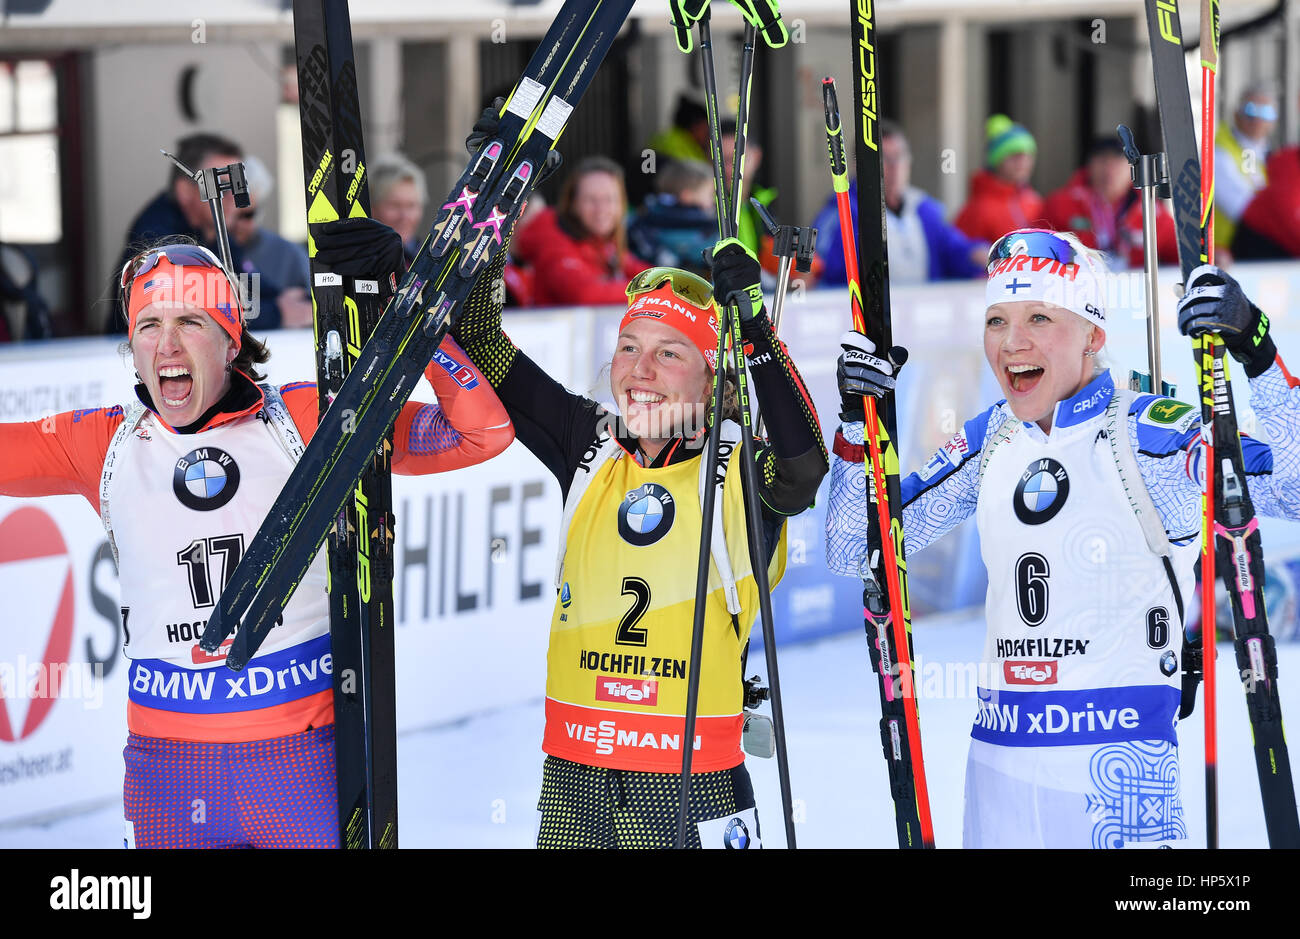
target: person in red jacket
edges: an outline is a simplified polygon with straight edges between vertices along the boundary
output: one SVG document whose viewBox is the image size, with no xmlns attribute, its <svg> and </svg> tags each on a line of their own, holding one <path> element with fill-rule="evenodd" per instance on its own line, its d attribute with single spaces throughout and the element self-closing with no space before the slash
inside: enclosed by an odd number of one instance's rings
<svg viewBox="0 0 1300 939">
<path fill-rule="evenodd" d="M 533 270 L 533 303 L 538 306 L 621 304 L 626 302 L 625 291 L 630 279 L 650 266 L 626 250 L 627 199 L 621 167 L 607 158 L 594 156 L 583 159 L 566 180 L 555 208 L 544 210 L 516 234 L 514 255 Z"/>
<path fill-rule="evenodd" d="M 972 176 L 968 201 L 953 222 L 967 236 L 992 244 L 1008 231 L 1028 227 L 1034 227 L 1043 220 L 1043 199 L 1028 183 L 1035 167 L 1036 142 L 1028 130 L 1005 115 L 997 114 L 986 121 L 985 168 Z"/>
<path fill-rule="evenodd" d="M 1276 150 L 1266 162 L 1267 184 L 1255 194 L 1242 214 L 1231 244 L 1232 255 L 1238 260 L 1300 258 L 1300 145 Z"/>
<path fill-rule="evenodd" d="M 1112 137 L 1099 137 L 1090 147 L 1085 165 L 1074 173 L 1066 184 L 1047 197 L 1044 210 L 1049 226 L 1057 230 L 1074 232 L 1085 246 L 1105 252 L 1110 268 L 1141 268 L 1144 264 L 1142 207 L 1141 194 L 1133 185 L 1128 161 L 1118 140 Z M 1161 202 L 1156 202 L 1157 257 L 1162 264 L 1178 263 L 1176 235 L 1173 218 Z"/>
</svg>

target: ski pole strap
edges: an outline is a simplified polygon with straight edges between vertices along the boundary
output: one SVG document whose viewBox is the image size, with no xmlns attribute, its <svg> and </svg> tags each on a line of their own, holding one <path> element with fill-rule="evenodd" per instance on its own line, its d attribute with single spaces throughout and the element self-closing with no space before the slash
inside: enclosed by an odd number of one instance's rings
<svg viewBox="0 0 1300 939">
<path fill-rule="evenodd" d="M 690 29 L 708 4 L 708 0 L 702 4 L 697 0 L 668 0 L 668 22 L 671 26 L 677 40 L 677 49 L 687 55 L 695 51 L 695 36 L 690 33 Z M 689 8 L 698 9 L 694 16 L 690 16 Z"/>
<path fill-rule="evenodd" d="M 740 11 L 747 22 L 761 32 L 768 47 L 774 49 L 783 47 L 789 41 L 789 34 L 781 18 L 777 0 L 730 0 Z"/>
<path fill-rule="evenodd" d="M 739 10 L 745 21 L 761 33 L 767 46 L 774 49 L 784 47 L 789 40 L 789 34 L 780 14 L 778 0 L 729 0 Z M 691 29 L 706 13 L 711 0 L 669 0 L 670 21 L 679 51 L 685 54 L 693 52 L 695 47 Z"/>
</svg>

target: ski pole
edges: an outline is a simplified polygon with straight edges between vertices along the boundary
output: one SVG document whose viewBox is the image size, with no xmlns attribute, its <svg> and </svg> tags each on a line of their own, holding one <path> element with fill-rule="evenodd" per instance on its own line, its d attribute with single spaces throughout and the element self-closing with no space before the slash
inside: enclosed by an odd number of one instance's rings
<svg viewBox="0 0 1300 939">
<path fill-rule="evenodd" d="M 226 269 L 233 277 L 234 273 L 227 226 L 225 221 L 223 195 L 227 192 L 231 193 L 237 208 L 247 208 L 251 202 L 243 162 L 201 170 L 192 170 L 171 153 L 162 148 L 161 153 L 197 184 L 201 200 L 207 202 L 213 218 L 222 261 Z"/>
<path fill-rule="evenodd" d="M 760 606 L 787 847 L 796 848 L 782 706 L 780 696 L 766 554 L 762 540 L 762 520 L 758 500 L 746 371 L 740 338 L 739 313 L 733 298 L 723 298 L 717 361 L 714 377 L 712 428 L 707 449 L 708 478 L 716 478 L 722 419 L 726 344 L 729 337 L 736 362 L 738 393 L 742 423 L 740 468 L 746 517 L 747 545 Z M 740 83 L 740 108 L 737 119 L 731 196 L 726 192 L 722 164 L 716 76 L 713 59 L 710 17 L 707 7 L 697 23 L 704 78 L 720 237 L 734 237 L 739 221 L 739 195 L 742 191 L 743 159 L 753 65 L 754 24 L 747 22 Z M 697 721 L 699 684 L 716 485 L 709 485 L 705 491 L 688 680 L 679 811 L 676 847 L 685 847 L 695 726 Z"/>
<path fill-rule="evenodd" d="M 776 286 L 771 315 L 774 333 L 779 337 L 782 315 L 792 266 L 802 273 L 810 273 L 815 252 L 817 229 L 809 227 L 804 228 L 779 225 L 765 206 L 756 198 L 751 198 L 750 202 L 774 241 L 773 254 L 780 259 Z M 757 435 L 761 440 L 764 435 L 764 421 L 760 410 L 756 423 Z"/>
<path fill-rule="evenodd" d="M 1134 185 L 1142 194 L 1144 267 L 1145 281 L 1144 302 L 1147 328 L 1148 372 L 1130 371 L 1130 390 L 1153 392 L 1173 397 L 1175 388 L 1162 380 L 1158 305 L 1158 260 L 1156 230 L 1156 198 L 1171 198 L 1166 157 L 1164 153 L 1141 154 L 1136 145 L 1131 129 L 1121 123 L 1117 129 L 1125 155 L 1130 164 Z"/>
<path fill-rule="evenodd" d="M 1205 499 L 1205 549 L 1202 554 L 1202 596 L 1201 611 L 1202 671 L 1204 686 L 1204 716 L 1207 848 L 1218 849 L 1217 770 L 1217 690 L 1215 657 L 1217 646 L 1215 567 L 1216 538 L 1213 526 L 1215 519 L 1215 492 L 1214 441 L 1208 436 L 1205 443 L 1206 494 Z M 1215 135 L 1214 95 L 1218 61 L 1218 0 L 1202 0 L 1200 25 L 1202 63 L 1201 156 L 1201 204 L 1202 262 L 1212 264 L 1214 260 L 1213 210 Z M 1202 338 L 1206 348 L 1213 350 L 1218 345 L 1217 356 L 1222 357 L 1222 345 L 1217 334 L 1207 333 Z"/>
<path fill-rule="evenodd" d="M 864 395 L 864 434 L 868 447 L 885 573 L 887 601 L 874 574 L 864 579 L 871 602 L 864 604 L 868 637 L 874 644 L 881 663 L 882 739 L 890 772 L 900 847 L 935 847 L 919 725 L 919 710 L 915 695 L 910 648 L 910 616 L 903 587 L 905 571 L 901 515 L 896 527 L 889 500 L 893 497 L 883 471 L 882 426 L 873 397 Z M 828 77 L 822 83 L 828 142 L 828 152 L 839 217 L 854 328 L 865 335 L 866 327 L 855 237 L 848 192 L 847 164 L 834 80 Z M 888 297 L 887 254 L 882 221 L 875 235 L 879 239 L 874 302 L 883 307 L 880 319 L 887 322 Z M 901 722 L 896 714 L 900 708 L 891 673 L 896 665 L 901 679 Z M 869 186 L 867 160 L 859 160 L 859 187 Z M 883 205 L 882 166 L 878 160 L 872 166 Z M 892 626 L 893 656 L 889 652 Z M 880 349 L 887 357 L 889 348 Z M 897 469 L 893 473 L 896 487 Z"/>
</svg>

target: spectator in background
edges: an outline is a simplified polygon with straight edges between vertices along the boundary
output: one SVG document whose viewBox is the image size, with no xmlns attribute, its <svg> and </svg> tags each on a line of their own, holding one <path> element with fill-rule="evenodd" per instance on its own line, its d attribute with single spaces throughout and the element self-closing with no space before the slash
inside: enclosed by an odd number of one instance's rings
<svg viewBox="0 0 1300 939">
<path fill-rule="evenodd" d="M 765 237 L 766 231 L 761 218 L 750 202 L 751 197 L 757 199 L 768 210 L 777 197 L 777 189 L 769 187 L 756 186 L 755 182 L 763 160 L 763 148 L 751 126 L 747 132 L 744 173 L 740 198 L 739 224 L 737 238 L 759 258 L 765 270 L 776 271 L 776 263 L 771 257 L 771 236 Z M 736 137 L 736 120 L 727 118 L 720 123 L 720 137 L 723 174 L 727 192 L 730 193 Z"/>
<path fill-rule="evenodd" d="M 690 87 L 679 94 L 672 125 L 656 133 L 647 144 L 648 149 L 654 150 L 657 160 L 656 172 L 662 172 L 666 167 L 664 161 L 689 160 L 710 162 L 708 116 L 701 90 Z"/>
<path fill-rule="evenodd" d="M 179 140 L 175 156 L 188 167 L 197 171 L 244 161 L 250 189 L 250 206 L 236 209 L 233 197 L 227 194 L 222 201 L 228 229 L 233 272 L 238 275 L 258 275 L 248 324 L 259 331 L 310 324 L 309 272 L 305 251 L 257 224 L 258 201 L 268 199 L 273 184 L 269 171 L 255 157 L 247 157 L 239 143 L 215 134 L 197 133 Z M 175 238 L 191 239 L 221 256 L 210 208 L 200 197 L 197 184 L 174 165 L 168 188 L 156 196 L 133 220 L 116 273 L 144 245 Z M 106 332 L 120 334 L 126 331 L 119 300 L 110 316 Z M 251 289 L 246 280 L 240 287 Z"/>
<path fill-rule="evenodd" d="M 123 250 L 113 271 L 115 299 L 106 327 L 108 334 L 126 333 L 116 278 L 124 263 L 136 254 L 142 245 L 177 236 L 194 240 L 220 255 L 220 249 L 216 244 L 215 228 L 208 205 L 201 200 L 196 183 L 173 165 L 168 186 L 153 198 L 137 215 L 128 229 Z M 175 154 L 182 163 L 194 170 L 226 165 L 244 160 L 243 150 L 237 143 L 220 135 L 200 132 L 182 138 L 176 145 Z M 231 243 L 232 260 L 237 270 L 241 268 L 242 256 L 237 245 Z M 227 218 L 231 218 L 235 210 L 232 196 L 226 195 L 224 205 Z"/>
<path fill-rule="evenodd" d="M 892 284 L 911 284 L 950 279 L 982 277 L 985 273 L 988 244 L 968 237 L 944 220 L 944 209 L 938 201 L 923 191 L 910 185 L 911 152 L 900 125 L 887 120 L 881 122 L 881 150 L 888 244 L 890 280 Z M 836 197 L 833 193 L 812 224 L 818 230 L 817 253 L 824 265 L 819 286 L 846 286 L 847 279 Z M 855 230 L 857 226 L 857 180 L 850 181 L 849 197 Z"/>
<path fill-rule="evenodd" d="M 955 225 L 969 237 L 992 243 L 1008 231 L 1028 227 L 1037 227 L 1042 220 L 1043 199 L 1029 184 L 1035 166 L 1036 142 L 1028 130 L 1005 115 L 997 114 L 989 118 L 985 127 L 985 167 L 972 177 L 968 201 L 954 221 Z"/>
<path fill-rule="evenodd" d="M 306 250 L 257 223 L 263 205 L 269 205 L 275 182 L 269 170 L 259 158 L 250 155 L 244 160 L 251 205 L 242 209 L 236 208 L 227 220 L 233 251 L 236 244 L 241 249 L 242 263 L 235 268 L 238 274 L 258 274 L 260 298 L 258 318 L 249 322 L 257 331 L 311 326 L 314 318 L 310 293 L 310 266 Z"/>
<path fill-rule="evenodd" d="M 737 238 L 758 258 L 763 272 L 775 278 L 781 262 L 774 254 L 774 238 L 767 230 L 758 211 L 752 205 L 751 198 L 758 201 L 769 212 L 778 195 L 776 188 L 755 185 L 763 159 L 763 148 L 751 125 L 747 135 Z M 720 140 L 724 181 L 728 194 L 730 192 L 736 137 L 736 120 L 728 119 L 720 122 Z M 821 260 L 815 258 L 811 272 L 806 275 L 791 267 L 790 278 L 792 283 L 804 283 L 807 287 L 815 283 L 821 272 Z"/>
<path fill-rule="evenodd" d="M 1225 121 L 1220 124 L 1215 139 L 1215 219 L 1214 234 L 1216 248 L 1227 247 L 1232 243 L 1237 224 L 1253 196 L 1267 183 L 1266 164 L 1269 154 L 1271 137 L 1278 118 L 1277 98 L 1271 83 L 1262 82 L 1251 85 L 1242 95 L 1231 122 Z"/>
<path fill-rule="evenodd" d="M 650 267 L 627 249 L 626 223 L 627 205 L 622 169 L 610 159 L 592 155 L 580 161 L 564 183 L 556 207 L 544 209 L 515 236 L 515 257 L 532 268 L 534 303 L 540 306 L 626 304 L 625 289 L 632 276 Z"/>
<path fill-rule="evenodd" d="M 673 160 L 656 174 L 657 193 L 648 196 L 642 213 L 628 226 L 629 247 L 638 256 L 654 266 L 671 267 L 687 270 L 707 279 L 711 270 L 702 255 L 716 243 L 718 235 L 712 167 L 700 160 Z"/>
<path fill-rule="evenodd" d="M 1269 158 L 1267 165 L 1267 182 L 1248 203 L 1237 226 L 1230 248 L 1232 255 L 1239 260 L 1256 260 L 1300 258 L 1300 147 L 1289 147 L 1275 151 Z"/>
<path fill-rule="evenodd" d="M 32 254 L 25 248 L 17 244 L 0 243 L 0 342 L 25 341 L 54 338 L 55 330 L 49 307 L 38 289 L 38 266 Z"/>
<path fill-rule="evenodd" d="M 428 197 L 425 176 L 418 166 L 401 154 L 391 153 L 372 160 L 369 169 L 369 189 L 371 196 L 371 216 L 399 233 L 403 243 L 405 266 L 409 266 L 426 233 L 422 226 Z"/>
<path fill-rule="evenodd" d="M 1142 198 L 1132 181 L 1130 165 L 1117 138 L 1103 135 L 1090 145 L 1086 164 L 1074 173 L 1066 184 L 1048 196 L 1044 208 L 1049 227 L 1059 231 L 1073 231 L 1085 246 L 1104 252 L 1109 268 L 1141 268 L 1144 263 Z M 1163 204 L 1156 201 L 1157 258 L 1161 264 L 1177 264 L 1178 258 L 1174 220 Z"/>
</svg>

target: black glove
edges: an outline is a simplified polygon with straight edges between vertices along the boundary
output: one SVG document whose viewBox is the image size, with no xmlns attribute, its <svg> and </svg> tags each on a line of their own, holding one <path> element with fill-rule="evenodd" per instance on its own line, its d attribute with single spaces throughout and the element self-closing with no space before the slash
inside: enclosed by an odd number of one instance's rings
<svg viewBox="0 0 1300 939">
<path fill-rule="evenodd" d="M 716 243 L 711 253 L 712 277 L 715 298 L 721 306 L 733 302 L 737 304 L 742 322 L 751 320 L 759 316 L 763 309 L 763 295 L 761 285 L 761 268 L 755 255 L 741 242 L 734 237 Z"/>
<path fill-rule="evenodd" d="M 1247 298 L 1240 286 L 1232 277 L 1214 265 L 1201 265 L 1190 273 L 1187 280 L 1187 289 L 1177 304 L 1179 329 L 1183 334 L 1192 336 L 1207 332 L 1218 333 L 1232 357 L 1244 364 L 1248 378 L 1256 377 L 1272 365 L 1277 355 L 1275 344 L 1269 335 L 1267 316 Z"/>
<path fill-rule="evenodd" d="M 493 100 L 492 104 L 485 108 L 474 124 L 471 133 L 466 139 L 466 148 L 471 156 L 476 155 L 486 141 L 495 135 L 499 126 L 499 116 L 505 104 L 505 98 L 498 97 Z"/>
<path fill-rule="evenodd" d="M 908 351 L 900 346 L 892 347 L 886 360 L 875 355 L 875 344 L 863 334 L 855 331 L 843 333 L 840 343 L 843 350 L 837 361 L 837 382 L 841 397 L 840 417 L 842 422 L 864 421 L 863 394 L 879 398 L 895 387 L 895 376 L 908 357 Z"/>
<path fill-rule="evenodd" d="M 367 217 L 352 217 L 322 224 L 314 235 L 316 250 L 315 260 L 335 273 L 347 276 L 373 278 L 386 282 L 391 274 L 401 274 L 404 270 L 402 240 L 396 232 L 382 223 Z"/>
<path fill-rule="evenodd" d="M 497 96 L 490 106 L 486 107 L 474 124 L 471 132 L 466 139 L 466 148 L 471 156 L 476 156 L 486 141 L 497 135 L 500 122 L 500 114 L 505 104 L 505 99 Z M 559 169 L 562 163 L 562 156 L 557 150 L 551 150 L 538 173 L 535 186 L 539 186 Z"/>
</svg>

